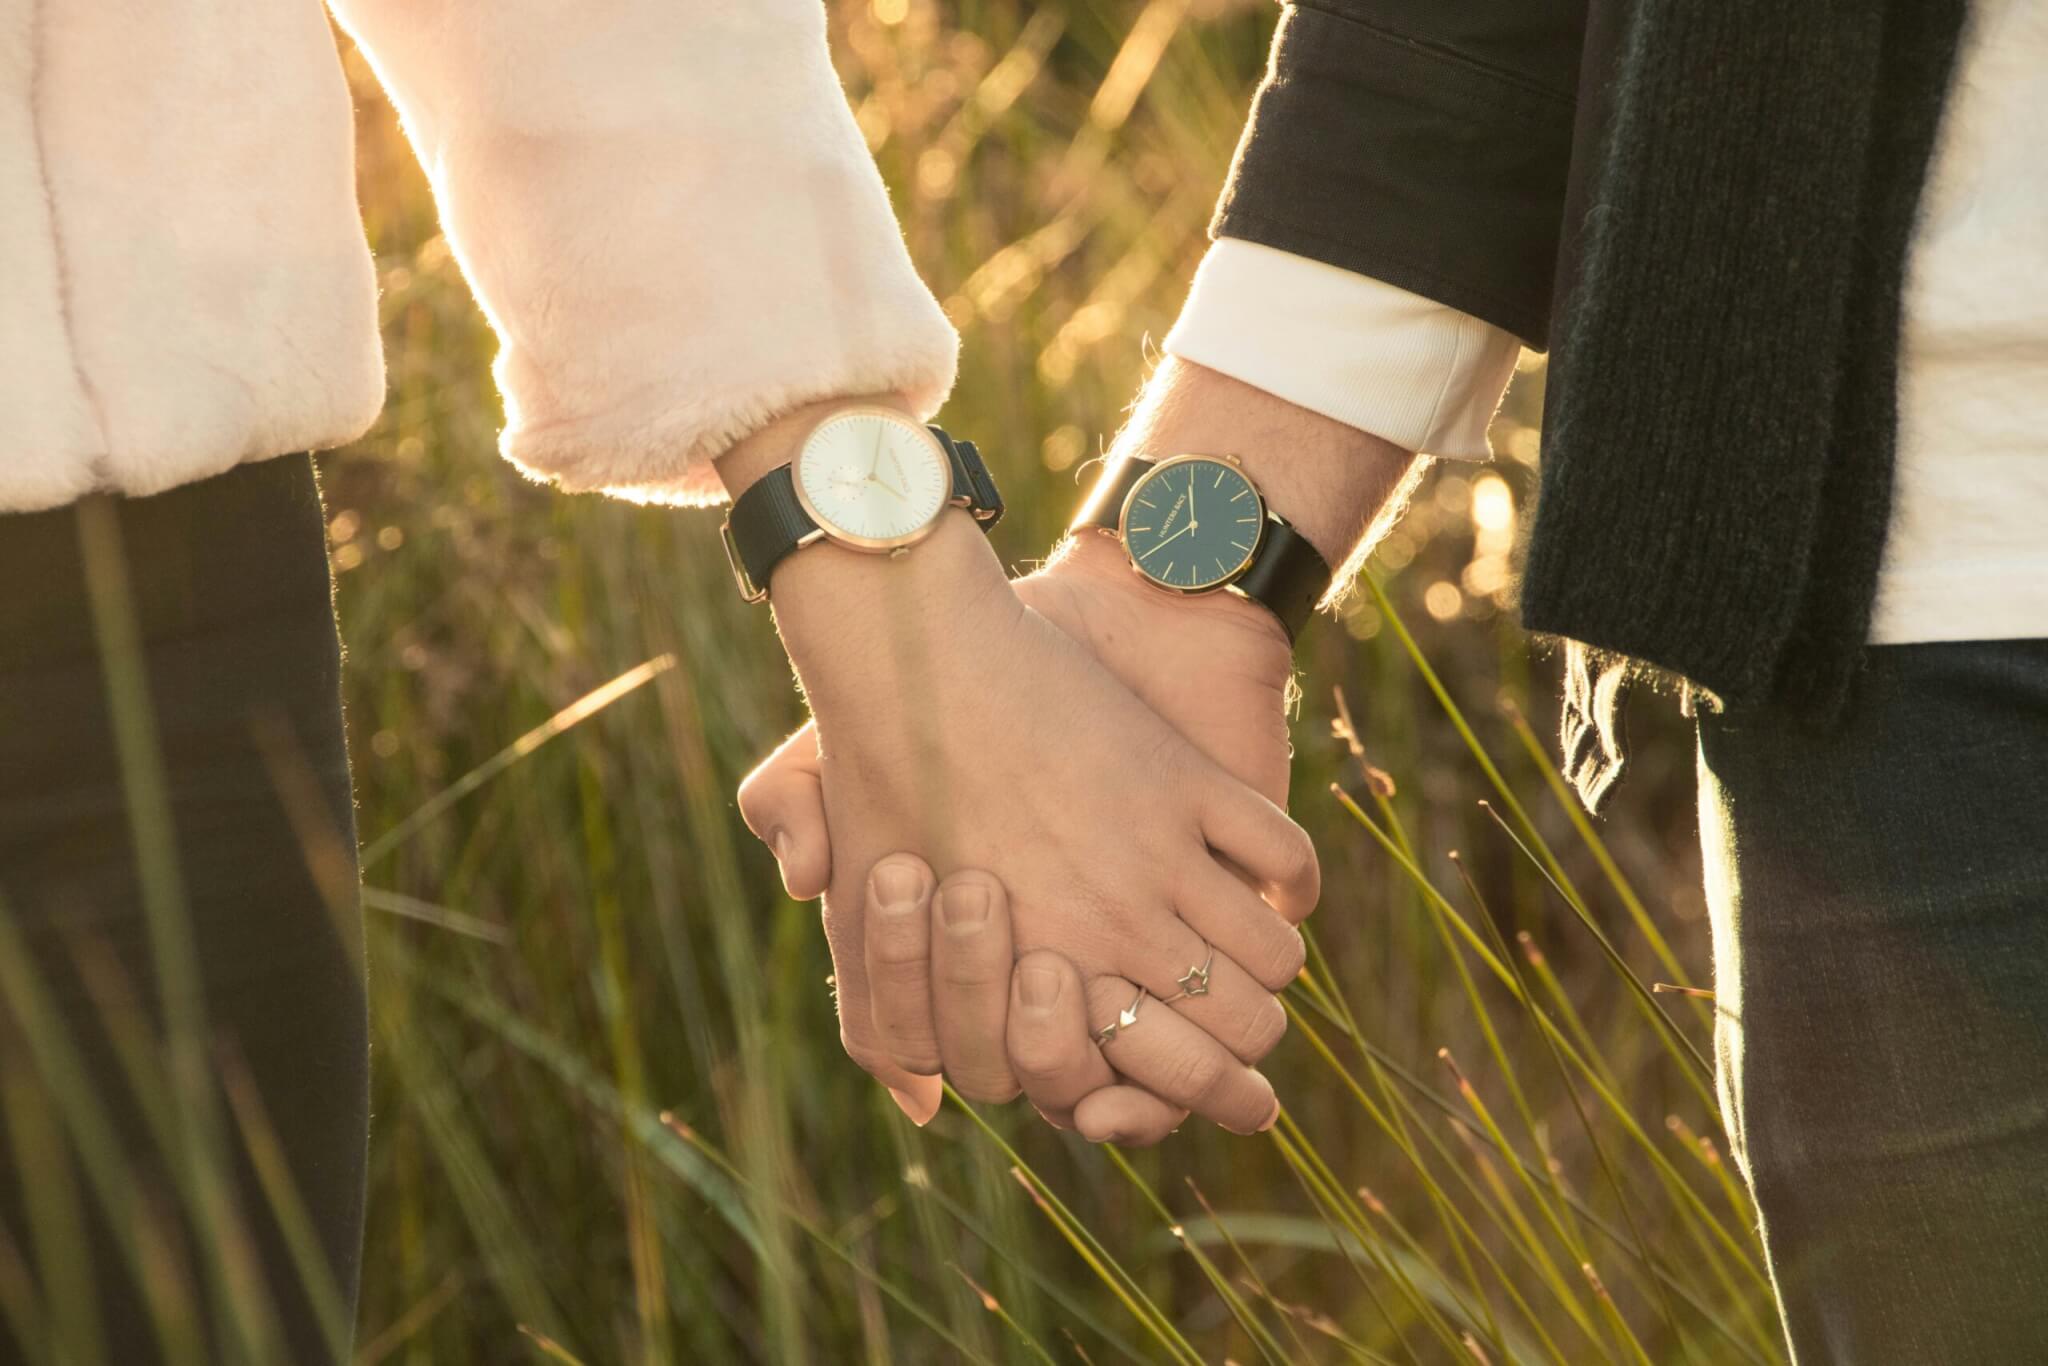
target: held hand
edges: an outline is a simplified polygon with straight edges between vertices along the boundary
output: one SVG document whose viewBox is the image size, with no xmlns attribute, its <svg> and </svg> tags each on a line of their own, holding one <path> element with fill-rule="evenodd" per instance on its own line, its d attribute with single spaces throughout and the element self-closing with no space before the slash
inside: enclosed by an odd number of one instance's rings
<svg viewBox="0 0 2048 1366">
<path fill-rule="evenodd" d="M 1233 598 L 1179 599 L 1140 583 L 1113 545 L 1093 537 L 1071 547 L 1046 569 L 1015 584 L 1018 597 L 1097 656 L 1147 703 L 1236 777 L 1278 804 L 1286 797 L 1289 756 L 1284 709 L 1291 662 L 1285 636 L 1264 610 Z M 1135 1143 L 1156 1141 L 1178 1125 L 1184 1114 L 1135 1086 L 1118 1084 L 1090 1036 L 1090 1023 L 1106 1023 L 1128 998 L 1090 1017 L 1077 971 L 1054 954 L 1040 953 L 1020 965 L 1009 1003 L 1015 1072 L 1041 1111 L 1056 1123 L 1076 1123 L 1089 1138 Z M 817 896 L 829 878 L 834 852 L 826 833 L 815 738 L 807 726 L 759 767 L 741 789 L 741 808 L 754 832 L 775 846 L 792 897 Z M 1002 1086 L 970 1091 L 953 1064 L 957 1050 L 919 1048 L 917 1039 L 967 1038 L 972 1011 L 937 978 L 896 972 L 878 1031 L 886 1038 L 906 1034 L 891 1050 L 931 1067 L 936 1055 L 966 1094 L 993 1099 Z M 917 958 L 925 943 L 947 942 L 935 924 L 927 941 L 902 930 L 878 951 L 875 936 L 889 926 L 921 926 L 924 917 L 867 919 L 868 959 Z M 1143 1041 L 1136 1029 L 1109 1048 L 1129 1076 L 1145 1068 L 1129 1057 Z M 1314 891 L 1275 899 L 1290 918 L 1299 920 L 1314 905 Z M 904 1108 L 921 1121 L 937 1106 L 936 1087 Z M 1280 1035 L 1276 1026 L 1260 1047 L 1240 1050 L 1247 1061 L 1257 1061 Z M 901 1096 L 915 1085 L 899 1076 L 889 1083 Z M 1021 1034 L 1016 1010 L 1031 1011 Z M 1019 1039 L 1035 1051 L 1018 1052 Z"/>
</svg>

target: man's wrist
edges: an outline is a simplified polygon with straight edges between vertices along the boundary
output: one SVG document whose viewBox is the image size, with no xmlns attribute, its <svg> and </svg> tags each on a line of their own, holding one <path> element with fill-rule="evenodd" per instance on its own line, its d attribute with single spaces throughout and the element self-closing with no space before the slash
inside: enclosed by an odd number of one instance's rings
<svg viewBox="0 0 2048 1366">
<path fill-rule="evenodd" d="M 1416 457 L 1367 432 L 1312 412 L 1250 385 L 1188 361 L 1169 356 L 1150 378 L 1131 418 L 1112 446 L 1111 459 L 1129 456 L 1157 459 L 1180 454 L 1231 455 L 1256 484 L 1268 507 L 1291 523 L 1333 567 L 1343 565 L 1389 498 L 1393 496 Z"/>
<path fill-rule="evenodd" d="M 1269 648 L 1279 660 L 1292 659 L 1292 645 L 1278 617 L 1263 605 L 1230 591 L 1185 596 L 1156 586 L 1133 569 L 1126 551 L 1112 536 L 1085 529 L 1063 540 L 1040 572 L 1041 576 L 1120 603 L 1127 611 L 1144 616 L 1171 617 L 1180 632 L 1210 633 L 1262 651 Z"/>
</svg>

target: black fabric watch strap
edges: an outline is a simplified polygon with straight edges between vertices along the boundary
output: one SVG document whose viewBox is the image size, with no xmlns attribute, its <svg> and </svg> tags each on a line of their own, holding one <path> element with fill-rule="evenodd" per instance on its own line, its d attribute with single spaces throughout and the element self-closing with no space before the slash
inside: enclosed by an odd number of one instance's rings
<svg viewBox="0 0 2048 1366">
<path fill-rule="evenodd" d="M 1000 521 L 1006 509 L 1001 494 L 973 442 L 954 438 L 938 425 L 930 425 L 928 429 L 946 451 L 953 475 L 953 501 L 969 510 L 986 532 Z"/>
<path fill-rule="evenodd" d="M 753 602 L 764 598 L 772 571 L 783 558 L 823 532 L 797 499 L 792 465 L 783 465 L 768 472 L 733 502 L 723 529 L 727 550 L 744 597 Z"/>
<path fill-rule="evenodd" d="M 1263 538 L 1250 563 L 1230 585 L 1276 614 L 1292 642 L 1311 619 L 1315 608 L 1330 585 L 1332 571 L 1315 547 L 1282 517 L 1267 508 Z M 1156 467 L 1153 461 L 1127 456 L 1095 484 L 1069 529 L 1093 528 L 1119 533 L 1122 509 L 1133 488 Z"/>
<path fill-rule="evenodd" d="M 767 473 L 735 500 L 721 529 L 729 559 L 743 596 L 752 603 L 765 599 L 772 572 L 784 557 L 824 534 L 796 497 L 793 465 L 783 465 Z M 968 510 L 985 533 L 996 525 L 1005 510 L 1004 502 L 974 443 L 955 439 L 935 424 L 927 428 L 945 452 L 952 476 L 952 503 Z"/>
</svg>

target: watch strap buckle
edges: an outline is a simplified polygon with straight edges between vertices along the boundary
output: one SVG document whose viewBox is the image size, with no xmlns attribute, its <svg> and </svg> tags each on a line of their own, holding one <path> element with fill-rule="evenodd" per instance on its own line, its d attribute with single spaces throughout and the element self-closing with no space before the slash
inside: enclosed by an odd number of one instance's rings
<svg viewBox="0 0 2048 1366">
<path fill-rule="evenodd" d="M 768 598 L 766 588 L 756 584 L 746 568 L 729 517 L 721 523 L 720 532 L 728 561 L 742 599 L 749 604 L 759 604 Z"/>
<path fill-rule="evenodd" d="M 954 477 L 952 504 L 966 509 L 985 533 L 993 528 L 1005 513 L 1004 501 L 975 444 L 971 441 L 953 437 L 937 424 L 928 424 L 928 429 L 945 451 Z"/>
</svg>

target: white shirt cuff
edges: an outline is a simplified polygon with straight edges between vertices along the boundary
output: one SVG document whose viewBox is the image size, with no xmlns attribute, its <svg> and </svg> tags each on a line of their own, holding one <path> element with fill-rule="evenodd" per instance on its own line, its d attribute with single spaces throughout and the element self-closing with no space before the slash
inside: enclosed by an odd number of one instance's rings
<svg viewBox="0 0 2048 1366">
<path fill-rule="evenodd" d="M 1453 458 L 1484 459 L 1492 454 L 1485 433 L 1513 374 L 1521 349 L 1516 337 L 1470 315 L 1364 275 L 1246 240 L 1222 238 L 1208 248 L 1178 319 L 1163 343 L 1168 353 L 1230 376 L 1316 413 L 1372 433 L 1405 450 Z"/>
</svg>

